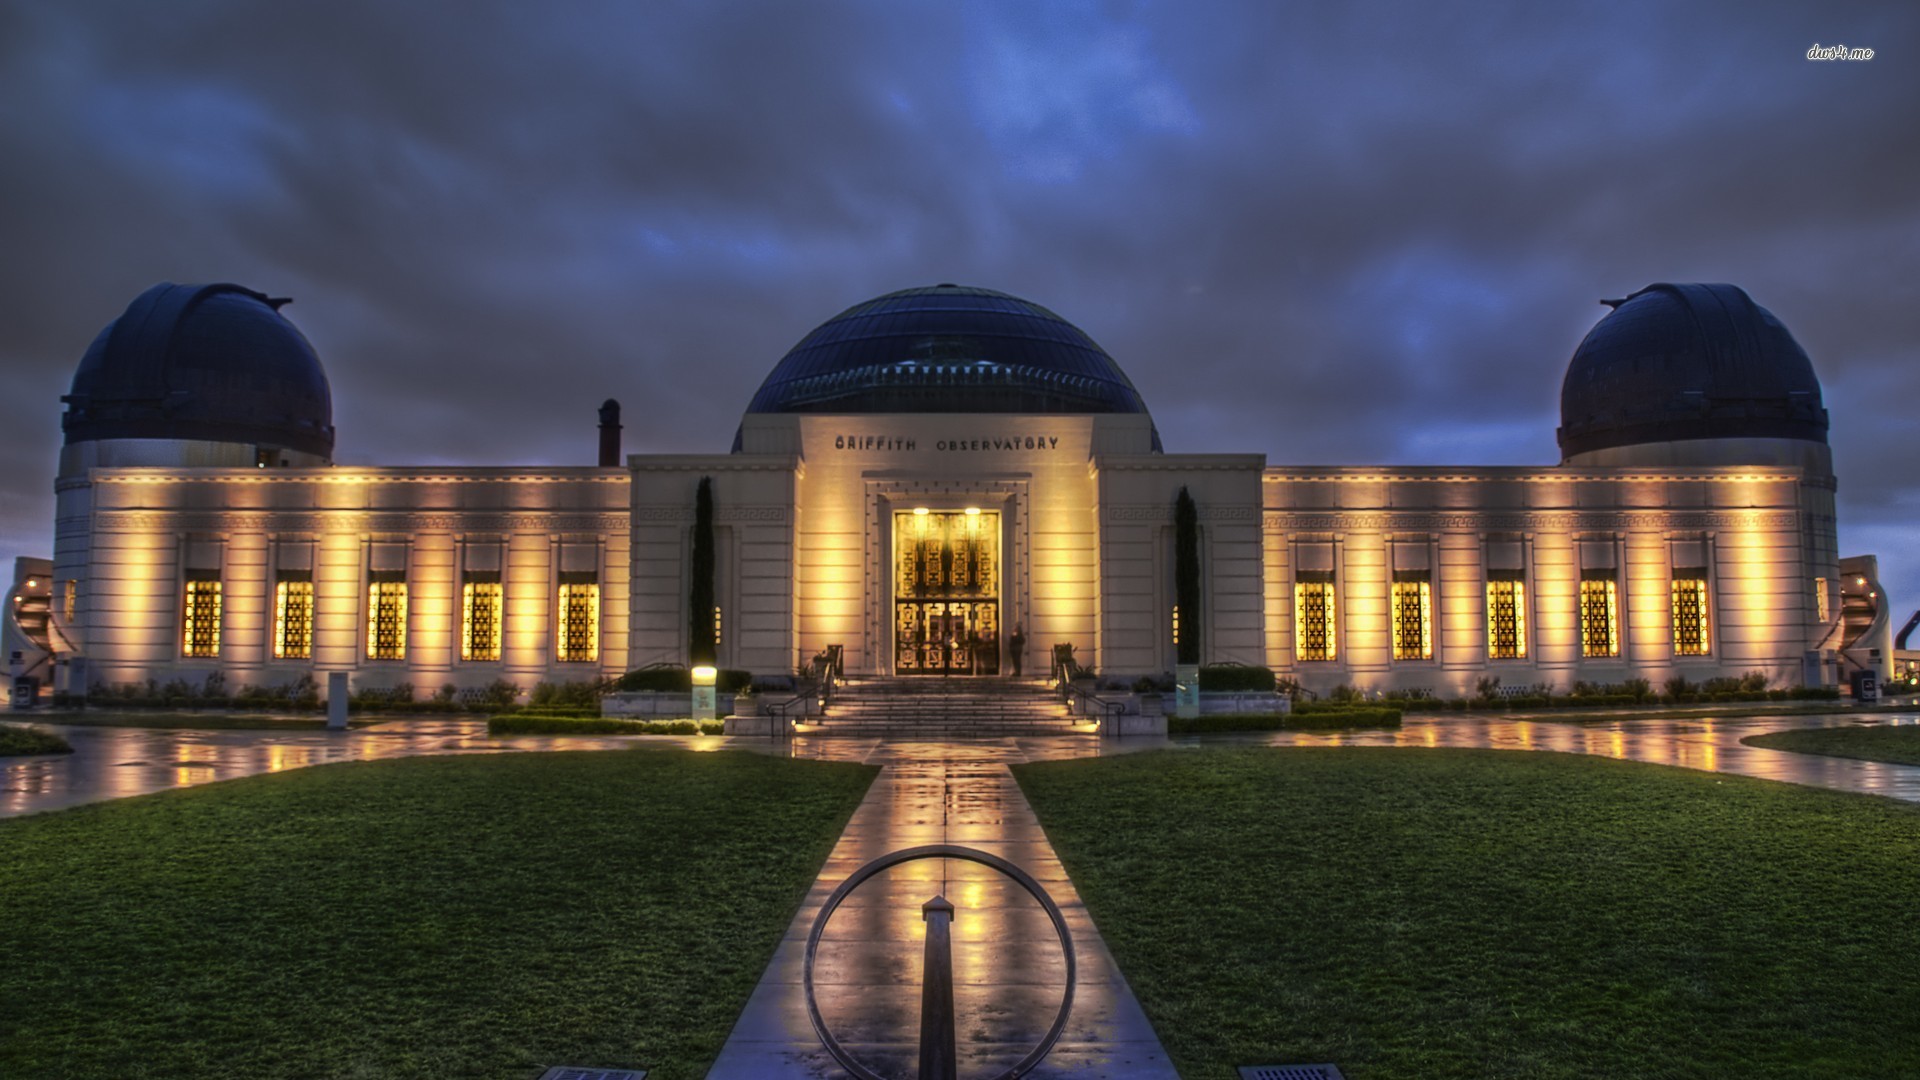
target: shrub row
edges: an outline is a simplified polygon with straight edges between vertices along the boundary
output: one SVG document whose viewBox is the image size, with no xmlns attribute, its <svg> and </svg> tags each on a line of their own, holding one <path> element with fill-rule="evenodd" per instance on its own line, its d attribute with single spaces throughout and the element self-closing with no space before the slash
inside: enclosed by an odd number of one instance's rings
<svg viewBox="0 0 1920 1080">
<path fill-rule="evenodd" d="M 1399 728 L 1402 721 L 1402 710 L 1396 707 L 1378 706 L 1299 710 L 1288 718 L 1287 728 L 1295 730 L 1334 730 L 1346 728 Z"/>
<path fill-rule="evenodd" d="M 1199 687 L 1202 692 L 1272 692 L 1275 688 L 1276 680 L 1271 668 L 1239 665 L 1211 665 L 1201 667 L 1199 671 Z"/>
<path fill-rule="evenodd" d="M 488 723 L 489 736 L 516 735 L 572 735 L 576 736 L 622 734 L 668 735 L 721 734 L 725 726 L 717 721 L 698 725 L 692 720 L 649 721 L 612 718 L 513 714 L 492 717 Z"/>
<path fill-rule="evenodd" d="M 692 689 L 691 669 L 679 666 L 655 666 L 628 672 L 612 682 L 611 690 L 618 692 L 643 692 L 647 691 L 688 692 Z M 746 670 L 721 668 L 717 671 L 716 686 L 717 692 L 736 693 L 751 686 L 752 674 Z"/>
<path fill-rule="evenodd" d="M 1807 701 L 1836 701 L 1841 697 L 1838 688 L 1801 687 L 1792 689 L 1755 692 L 1724 691 L 1671 694 L 1593 694 L 1560 696 L 1528 695 L 1505 698 L 1423 699 L 1399 699 L 1394 702 L 1404 709 L 1415 711 L 1503 711 L 1511 709 L 1576 709 L 1619 706 L 1644 706 L 1716 703 Z"/>
<path fill-rule="evenodd" d="M 1399 709 L 1381 707 L 1353 707 L 1336 709 L 1321 709 L 1302 714 L 1217 714 L 1190 718 L 1168 717 L 1169 734 L 1187 734 L 1247 731 L 1306 730 L 1315 731 L 1368 728 L 1399 728 L 1403 717 Z"/>
<path fill-rule="evenodd" d="M 37 729 L 7 724 L 0 724 L 0 757 L 55 753 L 72 753 L 72 746 L 59 735 Z"/>
</svg>

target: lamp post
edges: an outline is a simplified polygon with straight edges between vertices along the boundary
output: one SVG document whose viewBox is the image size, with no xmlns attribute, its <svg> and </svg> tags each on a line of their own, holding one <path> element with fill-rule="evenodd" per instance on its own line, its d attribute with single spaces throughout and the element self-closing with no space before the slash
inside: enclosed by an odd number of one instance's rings
<svg viewBox="0 0 1920 1080">
<path fill-rule="evenodd" d="M 697 733 L 701 733 L 700 725 L 704 721 L 714 720 L 716 716 L 717 697 L 716 688 L 717 672 L 715 666 L 702 664 L 691 668 L 692 690 L 692 711 Z"/>
</svg>

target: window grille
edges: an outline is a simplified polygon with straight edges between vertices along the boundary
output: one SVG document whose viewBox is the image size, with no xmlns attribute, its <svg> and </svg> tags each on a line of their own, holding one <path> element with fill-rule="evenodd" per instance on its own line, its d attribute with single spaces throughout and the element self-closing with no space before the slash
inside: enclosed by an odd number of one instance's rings
<svg viewBox="0 0 1920 1080">
<path fill-rule="evenodd" d="M 1391 628 L 1394 660 L 1429 660 L 1433 658 L 1431 595 L 1430 582 L 1423 575 L 1395 580 L 1392 584 Z"/>
<path fill-rule="evenodd" d="M 1619 653 L 1618 600 L 1616 580 L 1610 575 L 1604 577 L 1592 576 L 1583 578 L 1580 585 L 1580 606 L 1582 649 L 1583 656 L 1590 658 L 1617 657 Z"/>
<path fill-rule="evenodd" d="M 1708 586 L 1704 569 L 1676 569 L 1672 585 L 1672 600 L 1675 655 L 1682 656 L 1707 656 L 1710 650 L 1708 603 Z"/>
<path fill-rule="evenodd" d="M 368 659 L 385 660 L 400 660 L 406 658 L 407 586 L 405 580 L 377 577 L 369 585 L 367 652 Z"/>
<path fill-rule="evenodd" d="M 598 656 L 599 588 L 597 582 L 561 582 L 559 589 L 559 622 L 558 659 L 563 662 L 596 662 Z"/>
<path fill-rule="evenodd" d="M 189 578 L 185 585 L 183 612 L 183 654 L 191 658 L 217 658 L 220 652 L 222 612 L 222 583 L 217 577 Z"/>
<path fill-rule="evenodd" d="M 462 661 L 500 661 L 503 618 L 503 589 L 497 575 L 469 574 L 469 579 L 463 583 L 462 601 L 461 656 Z"/>
<path fill-rule="evenodd" d="M 272 654 L 275 659 L 305 659 L 311 657 L 314 604 L 314 588 L 310 576 L 282 575 L 275 585 L 275 613 Z"/>
<path fill-rule="evenodd" d="M 1495 579 L 1487 582 L 1488 642 L 1489 657 L 1493 659 L 1524 659 L 1527 654 L 1527 634 L 1525 604 L 1525 585 L 1520 579 Z"/>
<path fill-rule="evenodd" d="M 1336 611 L 1335 585 L 1331 580 L 1320 581 L 1300 580 L 1295 584 L 1297 655 L 1301 661 L 1331 661 L 1337 658 Z"/>
</svg>

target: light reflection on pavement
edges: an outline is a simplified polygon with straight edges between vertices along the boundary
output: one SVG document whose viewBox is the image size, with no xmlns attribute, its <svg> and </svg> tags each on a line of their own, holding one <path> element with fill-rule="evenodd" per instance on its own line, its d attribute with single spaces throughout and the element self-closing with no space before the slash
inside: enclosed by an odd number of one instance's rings
<svg viewBox="0 0 1920 1080">
<path fill-rule="evenodd" d="M 324 763 L 442 754 L 602 749 L 735 749 L 802 758 L 867 761 L 884 747 L 939 745 L 915 740 L 807 736 L 786 740 L 719 736 L 488 737 L 482 717 L 405 718 L 347 732 L 144 729 L 70 725 L 40 721 L 39 714 L 3 713 L 0 718 L 55 730 L 75 746 L 74 754 L 0 759 L 0 818 Z M 1863 724 L 1920 725 L 1920 712 L 1636 720 L 1586 723 L 1454 715 L 1408 717 L 1399 731 L 1287 732 L 1108 739 L 1087 735 L 955 741 L 969 748 L 1006 747 L 1014 760 L 1100 756 L 1153 749 L 1243 745 L 1460 747 L 1580 753 L 1734 774 L 1920 802 L 1920 767 L 1833 758 L 1742 746 L 1741 737 L 1768 731 Z"/>
<path fill-rule="evenodd" d="M 519 736 L 501 739 L 487 737 L 485 718 L 408 718 L 341 733 L 322 730 L 202 730 L 125 728 L 47 723 L 15 713 L 0 713 L 0 721 L 26 723 L 59 733 L 75 748 L 72 754 L 0 759 L 0 818 L 319 764 L 441 754 L 629 748 L 638 745 L 716 750 L 728 739 L 663 736 L 588 738 Z"/>
</svg>

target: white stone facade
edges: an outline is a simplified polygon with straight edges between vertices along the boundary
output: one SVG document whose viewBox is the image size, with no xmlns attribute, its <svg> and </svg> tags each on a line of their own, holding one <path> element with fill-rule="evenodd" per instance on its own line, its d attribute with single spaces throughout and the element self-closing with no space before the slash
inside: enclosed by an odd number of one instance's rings
<svg viewBox="0 0 1920 1080">
<path fill-rule="evenodd" d="M 944 285 L 887 295 L 826 322 L 782 361 L 746 411 L 733 454 L 616 456 L 618 428 L 609 426 L 599 468 L 359 468 L 328 465 L 332 434 L 319 362 L 269 298 L 230 286 L 157 286 L 140 297 L 77 373 L 62 455 L 47 639 L 57 690 L 223 677 L 229 690 L 349 672 L 356 689 L 411 687 L 415 696 L 599 680 L 641 667 L 689 661 L 696 491 L 708 480 L 713 498 L 715 652 L 720 666 L 781 675 L 836 646 L 849 674 L 1010 674 L 1012 631 L 1023 630 L 1026 673 L 1045 673 L 1053 646 L 1072 645 L 1077 662 L 1121 683 L 1172 672 L 1178 634 L 1198 635 L 1203 662 L 1266 666 L 1310 689 L 1471 695 L 1496 678 L 1507 689 L 1762 675 L 1774 686 L 1836 682 L 1848 596 L 1843 596 L 1825 418 L 1809 362 L 1779 324 L 1732 286 L 1654 286 L 1620 302 L 1576 353 L 1563 399 L 1562 465 L 1537 467 L 1270 467 L 1262 454 L 1165 454 L 1143 401 L 1091 339 L 1045 310 L 1001 293 Z M 1197 505 L 1201 589 L 1197 611 L 1175 611 L 1175 506 L 1183 490 Z M 277 327 L 282 378 L 313 390 L 310 401 L 259 389 L 260 326 Z M 176 365 L 170 327 L 192 325 L 202 366 Z M 256 442 L 237 441 L 272 401 L 313 415 L 273 419 Z M 234 320 L 250 329 L 216 350 L 205 334 Z"/>
<path fill-rule="evenodd" d="M 686 661 L 693 496 L 701 477 L 714 481 L 721 666 L 781 674 L 837 643 L 851 673 L 895 674 L 893 513 L 982 507 L 1000 522 L 999 631 L 1025 628 L 1028 671 L 1043 671 L 1050 645 L 1071 642 L 1080 662 L 1121 680 L 1172 670 L 1173 503 L 1184 487 L 1199 505 L 1204 601 L 1196 621 L 1206 661 L 1265 665 L 1310 687 L 1471 694 L 1481 678 L 1552 687 L 1764 672 L 1776 686 L 1803 681 L 1805 656 L 1831 634 L 1837 596 L 1822 619 L 1814 582 L 1838 589 L 1829 482 L 1805 467 L 1269 468 L 1260 455 L 1149 454 L 1145 422 L 1132 416 L 749 416 L 740 454 L 633 457 L 619 469 L 94 468 L 64 484 L 54 579 L 77 582 L 73 619 L 56 603 L 54 621 L 92 683 L 199 680 L 217 669 L 229 684 L 286 685 L 305 673 L 352 671 L 356 688 L 410 684 L 422 698 L 447 684 L 469 691 L 503 679 L 520 687 L 607 677 L 650 663 Z M 462 659 L 461 564 L 475 546 L 497 546 L 504 612 L 498 659 Z M 311 655 L 281 660 L 271 655 L 275 578 L 289 548 L 309 548 L 314 598 Z M 1582 552 L 1611 551 L 1618 584 L 1618 655 L 1583 656 L 1579 605 Z M 1308 659 L 1297 646 L 1295 569 L 1315 551 L 1329 553 L 1335 611 L 1331 659 Z M 556 644 L 560 576 L 568 558 L 600 588 L 595 659 L 562 659 Z M 1423 566 L 1430 591 L 1430 655 L 1395 657 L 1390 615 L 1394 558 Z M 369 655 L 369 589 L 379 548 L 407 582 L 406 643 L 397 660 Z M 1490 545 L 1500 545 L 1521 583 L 1525 645 L 1510 659 L 1489 655 Z M 1675 545 L 1707 568 L 1706 644 L 1698 656 L 1677 654 L 1673 635 Z M 223 586 L 215 654 L 187 656 L 182 627 L 186 577 L 216 568 Z"/>
</svg>

